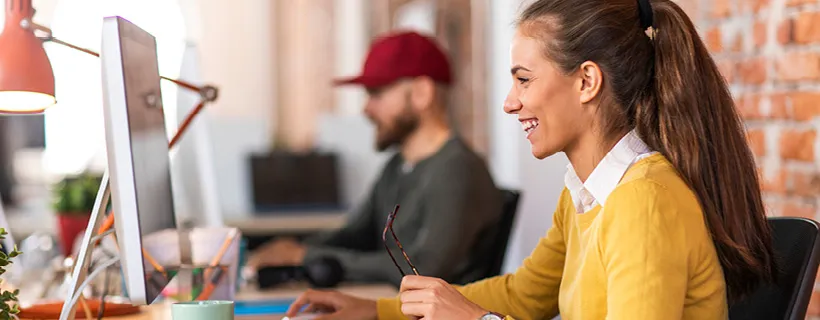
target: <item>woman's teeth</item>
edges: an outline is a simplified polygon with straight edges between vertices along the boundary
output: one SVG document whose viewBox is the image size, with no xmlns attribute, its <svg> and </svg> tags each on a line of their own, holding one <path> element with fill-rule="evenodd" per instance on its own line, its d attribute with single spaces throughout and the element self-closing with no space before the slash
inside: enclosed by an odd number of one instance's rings
<svg viewBox="0 0 820 320">
<path fill-rule="evenodd" d="M 526 120 L 521 122 L 523 130 L 524 130 L 527 136 L 528 136 L 537 128 L 539 123 L 538 120 Z"/>
</svg>

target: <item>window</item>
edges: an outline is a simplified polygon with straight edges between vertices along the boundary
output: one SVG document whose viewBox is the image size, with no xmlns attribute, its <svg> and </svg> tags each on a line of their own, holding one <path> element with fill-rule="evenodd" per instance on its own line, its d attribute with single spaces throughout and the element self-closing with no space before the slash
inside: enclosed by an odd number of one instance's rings
<svg viewBox="0 0 820 320">
<path fill-rule="evenodd" d="M 47 110 L 45 117 L 46 145 L 44 156 L 46 175 L 61 175 L 79 172 L 88 168 L 102 169 L 106 166 L 103 114 L 103 99 L 101 74 L 99 58 L 53 43 L 46 43 L 45 48 L 54 69 L 57 105 Z M 55 37 L 72 44 L 100 52 L 102 17 L 117 15 L 129 20 L 155 36 L 157 40 L 159 67 L 160 74 L 172 78 L 178 78 L 185 46 L 185 27 L 182 13 L 178 2 L 171 0 L 60 0 L 55 9 L 51 26 Z M 177 86 L 166 81 L 162 81 L 162 93 L 167 123 L 176 123 Z"/>
</svg>

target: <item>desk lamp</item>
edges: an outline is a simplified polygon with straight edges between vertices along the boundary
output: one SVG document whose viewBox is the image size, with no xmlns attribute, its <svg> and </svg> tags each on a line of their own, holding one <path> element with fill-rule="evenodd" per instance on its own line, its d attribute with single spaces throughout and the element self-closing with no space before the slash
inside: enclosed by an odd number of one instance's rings
<svg viewBox="0 0 820 320">
<path fill-rule="evenodd" d="M 13 48 L 9 50 L 0 50 L 0 115 L 31 114 L 43 113 L 47 108 L 56 105 L 54 76 L 51 64 L 42 45 L 42 41 L 49 41 L 98 57 L 99 53 L 68 43 L 54 37 L 52 31 L 47 27 L 34 23 L 32 19 L 35 11 L 30 0 L 5 0 L 5 26 L 0 36 L 0 48 Z M 177 143 L 192 121 L 201 111 L 206 103 L 215 101 L 218 95 L 218 89 L 212 86 L 197 86 L 184 81 L 161 76 L 162 79 L 172 82 L 179 86 L 200 93 L 201 100 L 184 119 L 177 132 L 169 143 L 169 149 Z M 35 36 L 34 30 L 45 33 L 42 37 Z M 103 224 L 110 227 L 113 222 L 110 218 Z"/>
<path fill-rule="evenodd" d="M 54 77 L 51 64 L 42 45 L 43 40 L 60 44 L 85 53 L 99 57 L 97 52 L 79 47 L 55 38 L 49 28 L 36 24 L 32 20 L 35 11 L 30 0 L 5 0 L 6 17 L 4 30 L 0 35 L 0 48 L 12 48 L 0 51 L 0 115 L 14 115 L 39 114 L 56 103 Z M 185 118 L 174 136 L 169 143 L 169 148 L 175 145 L 193 120 L 200 112 L 206 103 L 215 101 L 219 92 L 214 86 L 197 86 L 184 81 L 161 76 L 161 78 L 193 91 L 197 91 L 201 97 L 200 102 Z M 110 214 L 105 217 L 105 221 L 89 221 L 89 229 L 101 236 L 113 225 L 114 215 Z M 106 203 L 110 194 L 107 173 L 97 196 L 97 202 Z M 35 30 L 45 34 L 40 37 L 36 35 Z M 153 261 L 151 257 L 146 254 L 146 260 Z M 75 266 L 75 268 L 85 268 L 85 266 Z M 85 272 L 80 271 L 82 278 Z M 96 206 L 104 209 L 104 205 Z"/>
</svg>

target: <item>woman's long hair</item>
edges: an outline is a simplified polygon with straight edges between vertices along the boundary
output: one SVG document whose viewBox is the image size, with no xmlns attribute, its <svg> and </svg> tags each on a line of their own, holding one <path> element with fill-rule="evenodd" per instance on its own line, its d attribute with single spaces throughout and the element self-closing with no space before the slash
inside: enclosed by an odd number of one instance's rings
<svg viewBox="0 0 820 320">
<path fill-rule="evenodd" d="M 532 4 L 522 13 L 518 26 L 524 34 L 542 41 L 545 55 L 567 74 L 575 71 L 584 61 L 593 61 L 600 66 L 604 75 L 604 91 L 607 97 L 600 109 L 603 134 L 615 135 L 626 132 L 634 128 L 649 147 L 663 154 L 673 165 L 698 198 L 722 266 L 730 302 L 751 293 L 760 283 L 774 280 L 776 272 L 770 229 L 765 212 L 754 158 L 747 143 L 744 126 L 724 79 L 684 11 L 671 0 L 652 0 L 653 26 L 657 32 L 653 40 L 647 36 L 641 22 L 638 0 L 541 0 Z"/>
</svg>

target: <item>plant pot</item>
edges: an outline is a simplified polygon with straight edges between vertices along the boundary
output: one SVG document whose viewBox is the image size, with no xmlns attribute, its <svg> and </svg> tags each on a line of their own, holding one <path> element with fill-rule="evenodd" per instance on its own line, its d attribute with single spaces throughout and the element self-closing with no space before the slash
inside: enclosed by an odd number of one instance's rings
<svg viewBox="0 0 820 320">
<path fill-rule="evenodd" d="M 90 213 L 61 213 L 57 215 L 58 219 L 58 233 L 63 255 L 67 257 L 71 255 L 73 251 L 73 246 L 77 237 L 78 236 L 83 234 L 87 227 L 90 217 Z"/>
</svg>

